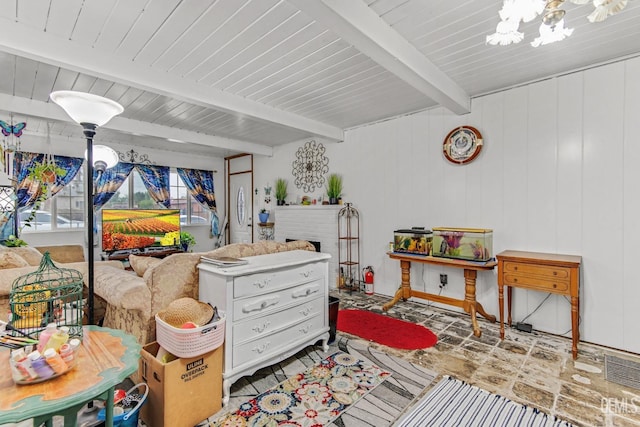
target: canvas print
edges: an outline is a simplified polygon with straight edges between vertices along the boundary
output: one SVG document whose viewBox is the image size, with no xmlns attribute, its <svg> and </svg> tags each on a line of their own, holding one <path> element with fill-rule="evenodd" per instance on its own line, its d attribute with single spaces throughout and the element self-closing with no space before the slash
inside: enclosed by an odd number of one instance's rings
<svg viewBox="0 0 640 427">
<path fill-rule="evenodd" d="M 169 209 L 138 209 L 134 210 L 126 209 L 103 209 L 102 214 L 102 250 L 106 252 L 128 249 L 142 249 L 153 246 L 180 246 L 180 211 Z"/>
</svg>

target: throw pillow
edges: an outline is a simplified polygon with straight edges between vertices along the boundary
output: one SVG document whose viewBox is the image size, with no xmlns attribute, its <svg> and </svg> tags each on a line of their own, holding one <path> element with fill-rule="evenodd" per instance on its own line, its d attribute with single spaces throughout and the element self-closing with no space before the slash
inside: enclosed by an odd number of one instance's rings
<svg viewBox="0 0 640 427">
<path fill-rule="evenodd" d="M 0 269 L 6 269 L 24 267 L 29 266 L 29 263 L 23 258 L 16 254 L 11 251 L 2 251 L 0 254 Z"/>
<path fill-rule="evenodd" d="M 162 261 L 162 259 L 153 257 L 141 256 L 131 254 L 133 255 L 129 255 L 129 262 L 134 271 L 139 277 L 143 277 L 146 270 L 156 265 Z"/>
<path fill-rule="evenodd" d="M 29 265 L 34 266 L 39 266 L 41 262 L 42 258 L 42 254 L 38 250 L 33 247 L 27 246 L 17 247 L 11 248 L 10 252 L 12 252 L 24 259 Z"/>
</svg>

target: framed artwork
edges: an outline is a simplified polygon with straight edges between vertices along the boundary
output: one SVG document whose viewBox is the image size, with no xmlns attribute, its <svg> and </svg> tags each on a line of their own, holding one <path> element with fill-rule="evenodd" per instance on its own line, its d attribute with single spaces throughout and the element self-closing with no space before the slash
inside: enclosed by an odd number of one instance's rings
<svg viewBox="0 0 640 427">
<path fill-rule="evenodd" d="M 483 146 L 483 140 L 481 134 L 476 128 L 469 126 L 461 126 L 452 130 L 445 138 L 443 144 L 443 152 L 446 159 L 455 164 L 465 164 L 470 162 L 478 156 Z"/>
</svg>

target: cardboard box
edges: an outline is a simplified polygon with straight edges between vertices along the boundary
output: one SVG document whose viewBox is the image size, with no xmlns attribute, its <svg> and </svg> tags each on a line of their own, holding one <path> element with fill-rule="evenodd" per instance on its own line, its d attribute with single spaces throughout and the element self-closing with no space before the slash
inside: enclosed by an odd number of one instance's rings
<svg viewBox="0 0 640 427">
<path fill-rule="evenodd" d="M 181 358 L 167 363 L 163 363 L 155 357 L 160 347 L 156 341 L 142 347 L 138 375 L 149 385 L 149 394 L 146 401 L 141 410 L 141 419 L 150 427 L 192 427 L 220 410 L 222 405 L 222 374 L 223 346 L 203 355 L 191 358 Z"/>
</svg>

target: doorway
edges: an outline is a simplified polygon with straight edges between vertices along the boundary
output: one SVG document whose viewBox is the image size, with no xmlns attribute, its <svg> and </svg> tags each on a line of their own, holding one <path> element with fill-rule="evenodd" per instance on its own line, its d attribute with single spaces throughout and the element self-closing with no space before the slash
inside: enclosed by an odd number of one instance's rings
<svg viewBox="0 0 640 427">
<path fill-rule="evenodd" d="M 228 231 L 227 242 L 232 243 L 253 243 L 253 221 L 252 217 L 253 213 L 253 154 L 241 154 L 225 158 L 226 163 L 227 183 L 227 193 Z"/>
</svg>

